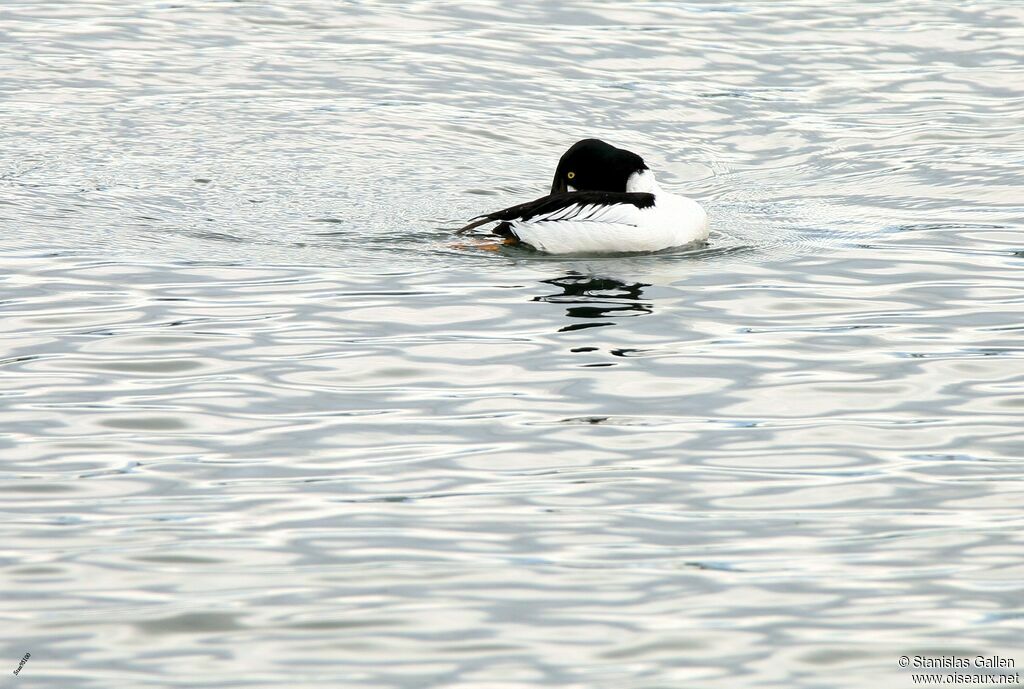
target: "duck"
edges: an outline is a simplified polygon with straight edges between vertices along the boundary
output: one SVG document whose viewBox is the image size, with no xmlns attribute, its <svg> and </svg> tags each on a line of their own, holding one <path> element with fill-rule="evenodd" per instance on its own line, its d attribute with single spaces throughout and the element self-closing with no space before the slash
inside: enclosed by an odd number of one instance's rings
<svg viewBox="0 0 1024 689">
<path fill-rule="evenodd" d="M 497 223 L 490 232 L 502 238 L 505 245 L 522 245 L 549 254 L 652 252 L 704 241 L 709 233 L 707 213 L 697 201 L 662 190 L 641 155 L 594 138 L 577 141 L 561 157 L 556 168 L 549 194 L 532 201 L 475 217 L 457 232 L 464 233 L 491 223 Z"/>
</svg>

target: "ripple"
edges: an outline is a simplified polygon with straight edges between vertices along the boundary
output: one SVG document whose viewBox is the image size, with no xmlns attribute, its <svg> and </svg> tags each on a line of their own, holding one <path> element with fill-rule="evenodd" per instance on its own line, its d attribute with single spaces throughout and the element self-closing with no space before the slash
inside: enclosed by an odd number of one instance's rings
<svg viewBox="0 0 1024 689">
<path fill-rule="evenodd" d="M 5 118 L 0 133 L 0 303 L 5 619 L 31 657 L 20 680 L 73 688 L 131 686 L 670 687 L 910 685 L 895 663 L 900 654 L 1015 655 L 1020 636 L 1021 327 L 1022 183 L 1020 8 L 1000 2 L 826 5 L 798 0 L 733 3 L 557 4 L 331 3 L 305 0 L 292 3 L 15 4 L 3 9 Z M 709 243 L 647 255 L 561 257 L 517 250 L 475 251 L 450 233 L 468 217 L 543 195 L 558 154 L 580 137 L 597 136 L 642 153 L 665 187 L 701 199 L 713 220 Z"/>
</svg>

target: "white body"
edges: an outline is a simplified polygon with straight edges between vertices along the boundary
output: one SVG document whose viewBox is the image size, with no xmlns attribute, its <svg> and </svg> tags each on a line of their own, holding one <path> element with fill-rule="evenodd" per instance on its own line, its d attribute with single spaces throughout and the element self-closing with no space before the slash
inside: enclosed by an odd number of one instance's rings
<svg viewBox="0 0 1024 689">
<path fill-rule="evenodd" d="M 547 215 L 521 220 L 510 221 L 511 229 L 520 240 L 541 251 L 553 254 L 589 253 L 651 252 L 704 240 L 709 236 L 707 214 L 695 200 L 662 191 L 649 170 L 632 174 L 626 185 L 626 192 L 646 192 L 655 195 L 654 205 L 647 208 L 638 208 L 631 204 L 572 206 Z"/>
</svg>

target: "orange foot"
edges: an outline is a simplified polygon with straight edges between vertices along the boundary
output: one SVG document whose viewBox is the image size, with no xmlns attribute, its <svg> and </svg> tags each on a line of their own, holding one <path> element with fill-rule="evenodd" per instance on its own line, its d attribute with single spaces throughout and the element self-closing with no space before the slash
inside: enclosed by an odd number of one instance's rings
<svg viewBox="0 0 1024 689">
<path fill-rule="evenodd" d="M 469 243 L 455 243 L 450 245 L 453 249 L 465 250 L 472 249 L 495 252 L 500 250 L 504 246 L 512 246 L 519 243 L 513 239 L 506 239 L 501 242 L 487 242 L 471 244 Z"/>
</svg>

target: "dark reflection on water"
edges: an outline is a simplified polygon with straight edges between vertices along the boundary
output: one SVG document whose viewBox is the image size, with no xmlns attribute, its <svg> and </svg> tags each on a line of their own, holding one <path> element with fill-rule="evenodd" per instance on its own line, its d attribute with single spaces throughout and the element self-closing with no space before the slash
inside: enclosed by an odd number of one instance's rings
<svg viewBox="0 0 1024 689">
<path fill-rule="evenodd" d="M 3 659 L 33 655 L 16 681 L 25 687 L 528 688 L 911 687 L 898 656 L 999 654 L 1022 663 L 1022 347 L 1022 5 L 998 0 L 862 3 L 768 0 L 631 3 L 151 2 L 0 2 L 0 577 Z M 587 135 L 641 151 L 664 187 L 700 198 L 711 214 L 710 244 L 646 256 L 562 257 L 458 248 L 450 230 L 476 214 L 543 194 L 560 151 Z"/>
<path fill-rule="evenodd" d="M 571 318 L 582 319 L 604 319 L 612 317 L 630 317 L 652 313 L 652 303 L 643 299 L 643 288 L 649 286 L 643 283 L 628 284 L 617 279 L 588 276 L 579 274 L 570 273 L 562 277 L 540 281 L 561 288 L 561 293 L 532 298 L 537 301 L 561 304 L 570 304 L 566 310 L 566 315 Z M 568 332 L 590 328 L 614 325 L 616 321 L 605 321 L 600 322 L 571 324 L 560 328 L 560 332 Z"/>
</svg>

